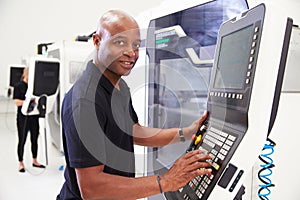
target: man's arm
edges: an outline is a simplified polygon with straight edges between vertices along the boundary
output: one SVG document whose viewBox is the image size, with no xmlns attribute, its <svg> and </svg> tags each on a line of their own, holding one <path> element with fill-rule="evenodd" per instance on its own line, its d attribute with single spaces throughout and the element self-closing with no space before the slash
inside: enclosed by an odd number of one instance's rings
<svg viewBox="0 0 300 200">
<path fill-rule="evenodd" d="M 140 124 L 135 124 L 133 127 L 133 132 L 134 140 L 135 144 L 154 147 L 163 146 L 180 141 L 179 130 L 179 128 L 160 129 L 156 128 L 151 128 L 139 125 Z M 183 134 L 185 138 L 186 139 L 190 139 L 198 130 L 207 117 L 208 116 L 208 112 L 206 111 L 199 119 L 193 122 L 190 126 L 182 128 Z"/>
<path fill-rule="evenodd" d="M 77 179 L 81 194 L 83 199 L 108 199 L 115 200 L 113 199 L 131 200 L 146 197 L 160 193 L 159 185 L 157 180 L 157 176 L 151 176 L 135 178 L 131 178 L 108 174 L 103 172 L 104 164 L 99 166 L 84 168 L 76 168 Z M 211 173 L 211 169 L 203 169 L 211 166 L 211 164 L 205 161 L 211 159 L 211 155 L 204 155 L 199 149 L 188 153 L 178 159 L 170 169 L 165 174 L 161 175 L 161 180 L 160 182 L 163 192 L 171 191 L 175 191 L 182 187 L 195 177 Z"/>
</svg>

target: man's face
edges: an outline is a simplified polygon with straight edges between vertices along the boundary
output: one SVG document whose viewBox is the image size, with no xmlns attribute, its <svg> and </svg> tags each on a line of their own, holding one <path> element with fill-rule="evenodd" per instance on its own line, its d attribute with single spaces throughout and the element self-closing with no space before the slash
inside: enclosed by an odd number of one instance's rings
<svg viewBox="0 0 300 200">
<path fill-rule="evenodd" d="M 140 36 L 139 28 L 135 29 L 126 30 L 126 28 L 120 29 L 123 31 L 117 32 L 118 26 L 111 31 L 106 30 L 102 36 L 99 47 L 97 58 L 100 64 L 106 68 L 107 68 L 109 72 L 114 74 L 118 76 L 128 75 L 135 64 L 139 56 Z"/>
</svg>

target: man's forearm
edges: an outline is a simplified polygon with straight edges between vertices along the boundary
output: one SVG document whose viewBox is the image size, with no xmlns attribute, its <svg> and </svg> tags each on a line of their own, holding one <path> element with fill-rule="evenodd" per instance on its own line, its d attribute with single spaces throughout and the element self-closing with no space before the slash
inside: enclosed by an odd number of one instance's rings
<svg viewBox="0 0 300 200">
<path fill-rule="evenodd" d="M 108 174 L 103 172 L 99 172 L 91 177 L 88 173 L 81 171 L 81 173 L 77 173 L 78 182 L 80 187 L 81 194 L 83 199 L 104 199 L 121 200 L 119 199 L 126 200 L 131 200 L 135 199 L 142 198 L 160 193 L 159 185 L 157 180 L 157 176 L 151 176 L 135 178 L 131 178 L 114 175 Z M 162 179 L 161 185 L 165 192 L 167 186 Z"/>
<path fill-rule="evenodd" d="M 134 140 L 136 144 L 144 146 L 150 146 L 154 147 L 163 146 L 173 143 L 179 142 L 180 141 L 179 132 L 179 128 L 160 129 L 156 128 L 152 128 L 135 125 L 134 126 L 133 130 L 134 134 Z M 188 128 L 182 128 L 182 129 L 185 139 L 189 139 L 189 132 Z"/>
</svg>

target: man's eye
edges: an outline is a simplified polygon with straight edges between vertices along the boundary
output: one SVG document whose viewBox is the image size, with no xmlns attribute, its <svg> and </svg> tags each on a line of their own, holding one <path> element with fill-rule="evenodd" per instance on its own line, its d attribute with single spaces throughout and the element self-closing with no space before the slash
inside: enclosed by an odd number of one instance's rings
<svg viewBox="0 0 300 200">
<path fill-rule="evenodd" d="M 140 43 L 136 44 L 135 44 L 132 46 L 136 49 L 140 48 Z"/>
<path fill-rule="evenodd" d="M 114 43 L 122 46 L 125 45 L 125 41 L 119 40 L 115 41 Z"/>
</svg>

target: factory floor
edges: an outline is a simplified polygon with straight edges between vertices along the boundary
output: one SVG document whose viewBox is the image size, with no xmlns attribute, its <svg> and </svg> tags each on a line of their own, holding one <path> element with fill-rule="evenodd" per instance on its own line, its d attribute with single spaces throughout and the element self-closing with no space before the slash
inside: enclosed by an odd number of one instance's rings
<svg viewBox="0 0 300 200">
<path fill-rule="evenodd" d="M 58 193 L 59 192 L 64 180 L 63 175 L 63 170 L 65 163 L 62 153 L 55 148 L 48 136 L 47 139 L 47 146 L 48 164 L 45 169 L 41 169 L 32 167 L 32 156 L 30 148 L 30 138 L 28 134 L 24 152 L 24 160 L 26 172 L 21 174 L 18 170 L 17 143 L 16 114 L 12 112 L 0 114 L 0 155 L 1 159 L 0 170 L 0 200 L 55 200 Z M 38 161 L 43 164 L 46 165 L 45 141 L 43 137 L 39 137 Z"/>
</svg>

